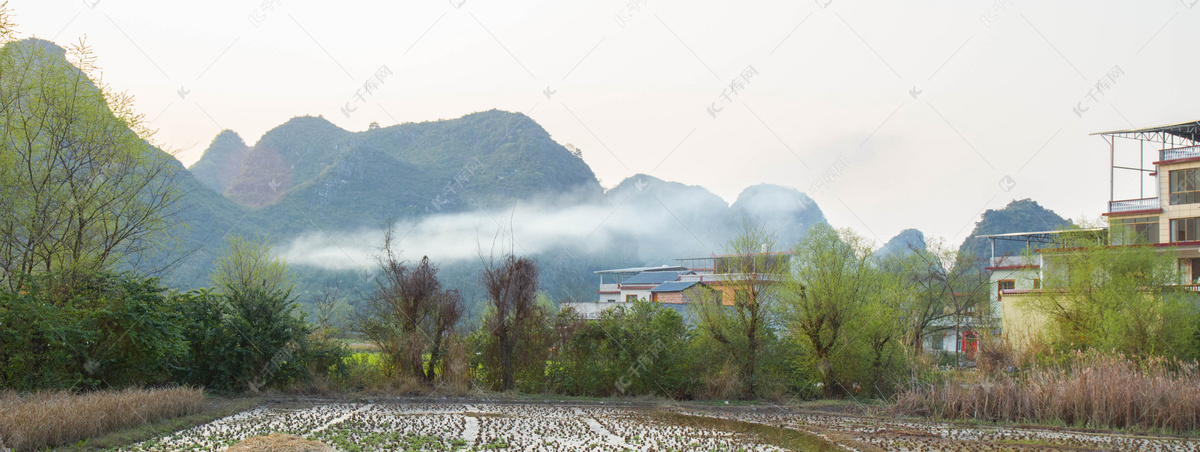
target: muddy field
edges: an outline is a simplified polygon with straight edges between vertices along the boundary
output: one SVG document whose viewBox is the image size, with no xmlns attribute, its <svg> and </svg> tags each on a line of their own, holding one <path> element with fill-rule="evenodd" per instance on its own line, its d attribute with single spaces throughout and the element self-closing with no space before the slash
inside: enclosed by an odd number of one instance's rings
<svg viewBox="0 0 1200 452">
<path fill-rule="evenodd" d="M 446 450 L 617 451 L 624 450 L 657 451 L 685 450 L 774 451 L 894 450 L 899 451 L 952 450 L 1138 450 L 1153 451 L 1200 450 L 1200 442 L 1180 437 L 1152 437 L 1034 428 L 1002 428 L 968 426 L 774 406 L 737 407 L 671 403 L 654 405 L 585 403 L 486 402 L 470 403 L 434 403 L 415 401 L 367 403 L 271 403 L 203 425 L 120 449 L 131 451 L 219 451 L 250 438 L 280 433 L 326 444 L 338 450 Z"/>
</svg>

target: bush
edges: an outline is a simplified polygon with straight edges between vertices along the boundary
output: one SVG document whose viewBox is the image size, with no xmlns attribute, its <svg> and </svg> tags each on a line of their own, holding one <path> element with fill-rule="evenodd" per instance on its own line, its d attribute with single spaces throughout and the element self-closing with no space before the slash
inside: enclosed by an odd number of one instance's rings
<svg viewBox="0 0 1200 452">
<path fill-rule="evenodd" d="M 16 292 L 8 291 L 0 292 L 0 387 L 24 390 L 75 388 L 122 387 L 136 384 L 157 385 L 170 381 L 172 366 L 185 351 L 183 316 L 173 308 L 157 279 L 140 277 L 125 273 L 52 273 L 24 279 Z"/>
<path fill-rule="evenodd" d="M 690 397 L 693 380 L 688 366 L 687 349 L 690 333 L 679 313 L 656 303 L 640 301 L 627 306 L 620 306 L 604 312 L 599 320 L 580 321 L 572 311 L 561 312 L 556 320 L 557 342 L 547 372 L 550 387 L 557 392 L 573 395 L 605 396 L 610 395 L 656 395 L 679 398 Z"/>
<path fill-rule="evenodd" d="M 176 374 L 179 381 L 220 391 L 258 390 L 262 388 L 289 384 L 310 377 L 309 363 L 317 369 L 341 369 L 345 350 L 335 342 L 310 340 L 311 326 L 295 315 L 297 305 L 288 292 L 252 289 L 226 296 L 207 290 L 199 290 L 179 295 L 176 301 L 178 308 L 191 323 L 184 334 L 189 348 Z"/>
</svg>

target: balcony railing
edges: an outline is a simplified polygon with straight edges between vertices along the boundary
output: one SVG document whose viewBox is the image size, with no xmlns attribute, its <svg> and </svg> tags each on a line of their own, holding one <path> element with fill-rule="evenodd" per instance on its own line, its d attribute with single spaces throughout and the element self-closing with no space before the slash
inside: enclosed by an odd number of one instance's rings
<svg viewBox="0 0 1200 452">
<path fill-rule="evenodd" d="M 1109 201 L 1109 213 L 1117 213 L 1161 209 L 1159 198 L 1143 198 L 1139 199 Z"/>
<path fill-rule="evenodd" d="M 1175 148 L 1167 149 L 1160 150 L 1160 161 L 1164 161 L 1184 159 L 1200 157 L 1200 146 L 1190 146 L 1186 147 Z"/>
<path fill-rule="evenodd" d="M 1001 256 L 992 258 L 990 262 L 992 267 L 1028 267 L 1032 266 L 1041 267 L 1041 255 L 1033 255 L 1031 256 L 1019 255 L 1017 256 Z"/>
</svg>

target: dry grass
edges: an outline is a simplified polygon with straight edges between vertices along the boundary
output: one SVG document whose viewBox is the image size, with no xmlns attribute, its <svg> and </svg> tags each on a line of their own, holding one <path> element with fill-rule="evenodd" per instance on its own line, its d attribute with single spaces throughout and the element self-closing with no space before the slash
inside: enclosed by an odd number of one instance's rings
<svg viewBox="0 0 1200 452">
<path fill-rule="evenodd" d="M 736 398 L 741 386 L 740 373 L 737 367 L 732 362 L 726 362 L 719 371 L 714 373 L 711 371 L 707 374 L 703 376 L 704 385 L 700 395 L 700 399 L 732 399 Z"/>
<path fill-rule="evenodd" d="M 999 422 L 1063 423 L 1068 425 L 1108 429 L 1147 429 L 1182 433 L 1200 430 L 1200 370 L 1195 363 L 1179 364 L 1157 359 L 1141 362 L 1128 359 L 1121 355 L 1074 354 L 1069 364 L 1035 367 L 1017 374 L 1002 373 L 991 375 L 976 373 L 961 380 L 918 386 L 903 393 L 898 397 L 896 408 L 905 413 L 956 419 L 974 419 Z"/>
<path fill-rule="evenodd" d="M 17 451 L 42 449 L 68 444 L 114 431 L 152 422 L 193 414 L 202 410 L 205 402 L 203 390 L 190 388 L 171 388 L 167 389 L 130 389 L 122 391 L 102 391 L 80 394 L 63 391 L 55 392 L 43 392 L 21 395 L 11 392 L 0 393 L 0 449 L 8 448 Z"/>
</svg>

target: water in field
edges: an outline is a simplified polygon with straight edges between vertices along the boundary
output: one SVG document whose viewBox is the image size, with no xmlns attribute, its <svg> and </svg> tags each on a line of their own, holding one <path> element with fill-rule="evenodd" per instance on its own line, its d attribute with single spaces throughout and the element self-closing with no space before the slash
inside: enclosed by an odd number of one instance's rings
<svg viewBox="0 0 1200 452">
<path fill-rule="evenodd" d="M 754 423 L 684 414 L 654 409 L 638 409 L 590 405 L 578 406 L 532 404 L 454 404 L 397 403 L 393 404 L 330 404 L 293 408 L 258 408 L 176 433 L 137 444 L 123 450 L 140 451 L 166 451 L 171 450 L 218 451 L 250 437 L 278 433 L 290 434 L 325 443 L 340 450 L 513 450 L 558 451 L 588 450 L 605 451 L 639 450 L 646 451 L 695 450 L 740 451 L 830 451 L 838 449 L 818 438 L 795 430 Z"/>
</svg>

